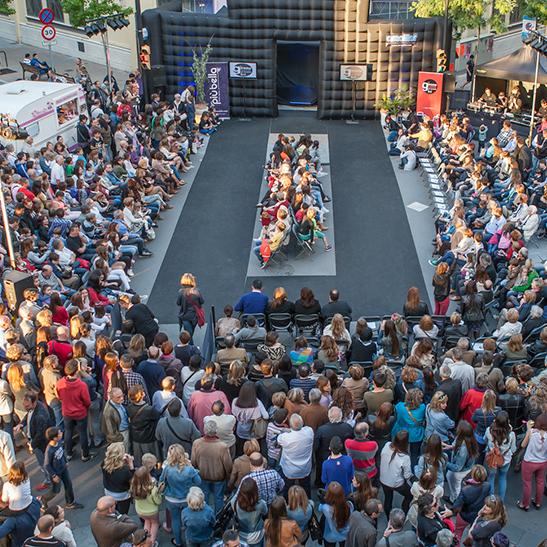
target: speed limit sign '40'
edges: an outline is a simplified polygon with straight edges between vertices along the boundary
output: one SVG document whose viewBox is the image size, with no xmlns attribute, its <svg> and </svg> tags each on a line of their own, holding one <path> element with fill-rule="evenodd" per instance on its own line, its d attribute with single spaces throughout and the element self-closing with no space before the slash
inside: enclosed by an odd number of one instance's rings
<svg viewBox="0 0 547 547">
<path fill-rule="evenodd" d="M 56 35 L 56 30 L 53 26 L 49 25 L 46 25 L 42 27 L 41 34 L 43 39 L 47 41 L 50 41 L 54 39 Z"/>
</svg>

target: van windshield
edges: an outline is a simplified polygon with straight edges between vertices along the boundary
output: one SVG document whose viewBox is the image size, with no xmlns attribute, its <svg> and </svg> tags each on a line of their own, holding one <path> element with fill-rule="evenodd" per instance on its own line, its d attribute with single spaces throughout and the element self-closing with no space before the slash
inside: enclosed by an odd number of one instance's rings
<svg viewBox="0 0 547 547">
<path fill-rule="evenodd" d="M 64 103 L 57 105 L 56 110 L 57 113 L 58 125 L 62 126 L 69 122 L 78 117 L 78 108 L 77 99 L 73 99 Z"/>
</svg>

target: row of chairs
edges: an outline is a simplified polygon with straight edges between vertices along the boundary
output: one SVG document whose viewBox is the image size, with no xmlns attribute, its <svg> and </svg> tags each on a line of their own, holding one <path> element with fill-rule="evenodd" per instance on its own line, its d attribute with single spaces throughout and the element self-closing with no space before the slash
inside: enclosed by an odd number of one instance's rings
<svg viewBox="0 0 547 547">
<path fill-rule="evenodd" d="M 440 156 L 434 146 L 431 145 L 425 152 L 421 152 L 417 154 L 419 163 L 422 168 L 423 177 L 428 189 L 433 206 L 435 217 L 449 212 L 453 205 L 454 201 L 453 197 L 449 191 L 442 177 L 443 168 Z"/>
</svg>

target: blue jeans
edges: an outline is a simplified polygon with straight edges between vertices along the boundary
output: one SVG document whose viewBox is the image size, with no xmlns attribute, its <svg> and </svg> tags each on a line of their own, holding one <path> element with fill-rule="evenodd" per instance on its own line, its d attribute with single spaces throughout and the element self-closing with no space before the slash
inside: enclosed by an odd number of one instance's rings
<svg viewBox="0 0 547 547">
<path fill-rule="evenodd" d="M 210 504 L 213 509 L 216 513 L 220 512 L 224 504 L 224 493 L 226 485 L 225 481 L 208 481 L 202 479 L 201 487 L 205 495 L 205 499 L 206 503 L 209 503 L 209 499 L 212 494 L 214 502 Z"/>
<path fill-rule="evenodd" d="M 183 533 L 182 524 L 181 513 L 186 504 L 185 502 L 178 503 L 174 503 L 166 500 L 166 507 L 169 511 L 171 515 L 171 519 L 172 529 L 174 537 L 175 543 L 180 546 L 184 545 L 183 544 Z"/>
<path fill-rule="evenodd" d="M 62 414 L 61 405 L 61 404 L 58 400 L 57 403 L 53 403 L 49 406 L 53 412 L 55 419 L 55 424 L 60 430 L 64 432 L 64 422 Z"/>
<path fill-rule="evenodd" d="M 498 482 L 499 496 L 503 502 L 505 497 L 507 486 L 507 474 L 510 466 L 510 462 L 497 469 L 492 468 L 488 468 L 488 478 L 490 485 L 490 495 L 494 495 L 495 488 L 495 484 L 496 474 L 498 477 Z"/>
</svg>

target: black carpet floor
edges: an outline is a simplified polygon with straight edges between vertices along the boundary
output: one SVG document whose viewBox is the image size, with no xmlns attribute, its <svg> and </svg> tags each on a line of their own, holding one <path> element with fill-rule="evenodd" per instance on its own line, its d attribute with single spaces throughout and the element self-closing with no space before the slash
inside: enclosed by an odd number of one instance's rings
<svg viewBox="0 0 547 547">
<path fill-rule="evenodd" d="M 249 251 L 268 136 L 269 132 L 328 133 L 329 137 L 335 227 L 337 276 L 287 277 L 262 277 L 266 293 L 270 294 L 277 285 L 285 287 L 291 299 L 297 299 L 302 285 L 311 287 L 321 303 L 325 302 L 330 288 L 339 287 L 342 298 L 350 302 L 354 310 L 354 316 L 389 313 L 401 310 L 409 286 L 416 285 L 424 295 L 425 288 L 403 204 L 387 153 L 379 123 L 372 121 L 351 126 L 339 121 L 322 121 L 315 118 L 315 113 L 291 112 L 272 120 L 256 120 L 250 123 L 229 120 L 212 139 L 179 221 L 148 302 L 162 323 L 175 323 L 177 319 L 176 299 L 180 275 L 188 270 L 196 276 L 207 305 L 214 305 L 220 315 L 225 304 L 234 303 L 251 282 L 246 277 Z"/>
</svg>

